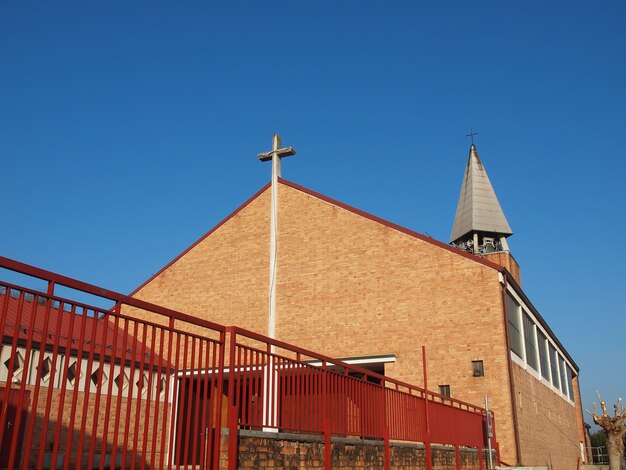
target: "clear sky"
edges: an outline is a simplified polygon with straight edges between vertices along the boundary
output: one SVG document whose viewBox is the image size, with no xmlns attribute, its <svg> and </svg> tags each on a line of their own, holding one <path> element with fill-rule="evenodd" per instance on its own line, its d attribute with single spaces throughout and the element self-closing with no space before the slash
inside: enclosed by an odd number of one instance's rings
<svg viewBox="0 0 626 470">
<path fill-rule="evenodd" d="M 270 166 L 259 163 L 255 155 L 269 149 L 274 131 L 299 153 L 283 163 L 283 177 L 399 224 L 448 243 L 468 151 L 470 127 L 477 130 L 476 144 L 514 233 L 508 244 L 522 268 L 523 288 L 581 368 L 583 403 L 589 409 L 597 388 L 610 402 L 626 393 L 626 288 L 624 235 L 626 231 L 626 1 L 476 2 L 373 2 L 369 1 L 249 2 L 23 2 L 0 0 L 0 193 L 3 209 L 0 242 L 2 255 L 127 294 L 269 182 Z"/>
</svg>

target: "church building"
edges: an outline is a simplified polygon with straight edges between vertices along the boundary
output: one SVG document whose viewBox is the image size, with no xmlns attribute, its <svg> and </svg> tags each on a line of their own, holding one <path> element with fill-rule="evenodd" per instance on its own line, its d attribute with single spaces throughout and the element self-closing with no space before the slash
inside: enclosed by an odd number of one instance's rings
<svg viewBox="0 0 626 470">
<path fill-rule="evenodd" d="M 555 470 L 570 470 L 583 460 L 585 438 L 579 388 L 579 367 L 522 289 L 519 266 L 509 251 L 507 239 L 512 233 L 474 144 L 471 144 L 450 243 L 441 242 L 332 199 L 275 175 L 273 180 L 131 294 L 138 298 L 224 325 L 235 325 L 338 358 L 415 385 L 423 384 L 422 346 L 427 347 L 428 389 L 481 406 L 486 395 L 495 414 L 502 461 L 510 465 L 546 465 Z M 290 153 L 274 155 L 274 165 Z M 270 308 L 274 311 L 273 323 L 267 321 Z"/>
</svg>

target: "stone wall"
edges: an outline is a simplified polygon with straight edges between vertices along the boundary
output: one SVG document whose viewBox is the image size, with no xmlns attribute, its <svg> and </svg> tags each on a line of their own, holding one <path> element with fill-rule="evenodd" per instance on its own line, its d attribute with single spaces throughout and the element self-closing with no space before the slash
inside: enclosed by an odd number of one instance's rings
<svg viewBox="0 0 626 470">
<path fill-rule="evenodd" d="M 238 457 L 238 469 L 323 469 L 325 462 L 325 445 L 321 436 L 280 433 L 266 433 L 254 431 L 241 431 L 239 436 Z M 331 465 L 332 470 L 377 469 L 384 469 L 384 446 L 382 441 L 340 438 L 332 438 Z M 390 447 L 391 469 L 396 470 L 426 470 L 425 450 L 422 444 L 392 443 Z M 456 470 L 456 450 L 452 447 L 432 446 L 432 470 Z M 460 448 L 461 470 L 473 470 L 479 468 L 478 453 L 476 449 Z M 227 469 L 228 457 L 227 452 L 221 452 L 220 469 Z M 222 449 L 226 449 L 228 444 L 228 434 L 222 436 Z M 483 469 L 487 468 L 488 454 L 484 452 Z M 497 463 L 494 450 L 494 464 Z"/>
</svg>

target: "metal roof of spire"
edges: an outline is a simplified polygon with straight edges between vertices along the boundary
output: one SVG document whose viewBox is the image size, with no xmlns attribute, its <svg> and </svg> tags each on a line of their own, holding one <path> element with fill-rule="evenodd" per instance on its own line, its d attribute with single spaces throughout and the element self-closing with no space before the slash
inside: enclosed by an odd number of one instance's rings
<svg viewBox="0 0 626 470">
<path fill-rule="evenodd" d="M 474 144 L 472 143 L 470 149 L 460 194 L 451 238 L 451 242 L 457 241 L 468 233 L 479 232 L 495 233 L 506 237 L 513 233 L 506 219 Z"/>
</svg>

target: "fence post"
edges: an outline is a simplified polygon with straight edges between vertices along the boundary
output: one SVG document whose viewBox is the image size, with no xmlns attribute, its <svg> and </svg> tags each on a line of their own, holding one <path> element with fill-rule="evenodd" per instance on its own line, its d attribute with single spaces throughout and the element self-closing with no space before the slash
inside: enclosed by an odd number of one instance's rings
<svg viewBox="0 0 626 470">
<path fill-rule="evenodd" d="M 387 414 L 386 395 L 386 389 L 384 381 L 381 388 L 382 404 L 382 412 L 384 439 L 384 448 L 385 470 L 390 470 L 391 466 L 390 455 L 390 438 L 388 418 Z"/>
<path fill-rule="evenodd" d="M 331 470 L 331 448 L 332 444 L 331 439 L 331 430 L 329 412 L 328 383 L 328 374 L 326 361 L 324 360 L 322 364 L 322 387 L 323 409 L 323 422 L 325 450 L 324 466 L 325 470 Z"/>
<path fill-rule="evenodd" d="M 430 431 L 429 413 L 428 404 L 428 391 L 427 374 L 427 370 L 426 351 L 425 346 L 422 346 L 423 370 L 424 383 L 425 397 L 425 413 L 426 429 L 425 450 L 426 470 L 432 470 L 432 456 L 431 452 Z"/>
<path fill-rule="evenodd" d="M 229 433 L 228 470 L 237 470 L 238 456 L 237 444 L 238 438 L 237 413 L 237 409 L 234 382 L 236 371 L 235 356 L 236 334 L 233 327 L 228 327 L 229 337 L 229 368 L 228 391 L 228 418 L 227 416 Z"/>
</svg>

